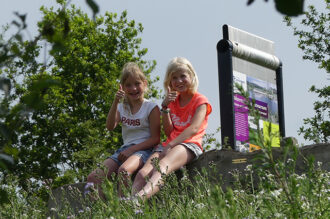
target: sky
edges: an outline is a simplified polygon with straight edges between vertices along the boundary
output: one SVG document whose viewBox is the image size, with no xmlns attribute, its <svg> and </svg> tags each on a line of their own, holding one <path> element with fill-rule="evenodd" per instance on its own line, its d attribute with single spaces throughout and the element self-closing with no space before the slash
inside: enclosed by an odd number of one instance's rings
<svg viewBox="0 0 330 219">
<path fill-rule="evenodd" d="M 283 15 L 276 11 L 274 2 L 258 0 L 248 7 L 247 0 L 151 0 L 94 0 L 100 7 L 99 15 L 104 15 L 106 11 L 120 14 L 127 9 L 128 18 L 142 24 L 145 29 L 140 36 L 142 40 L 142 48 L 148 48 L 148 52 L 144 59 L 157 61 L 157 65 L 151 77 L 159 76 L 161 81 L 155 85 L 161 88 L 167 64 L 174 57 L 179 56 L 186 57 L 193 65 L 199 78 L 200 85 L 198 91 L 207 96 L 214 110 L 209 118 L 207 133 L 214 133 L 220 125 L 220 114 L 217 55 L 216 45 L 222 38 L 222 25 L 227 24 L 274 42 L 275 54 L 282 62 L 283 68 L 284 103 L 286 136 L 294 137 L 298 139 L 299 144 L 307 145 L 311 143 L 305 140 L 297 131 L 303 124 L 303 119 L 314 115 L 313 104 L 317 98 L 315 94 L 307 91 L 313 85 L 320 86 L 329 85 L 325 71 L 319 70 L 316 63 L 302 59 L 303 52 L 297 47 L 298 41 L 297 37 L 293 36 L 293 31 L 283 21 Z M 26 13 L 29 35 L 34 36 L 37 32 L 37 22 L 42 18 L 39 9 L 42 5 L 47 7 L 56 6 L 56 0 L 2 0 L 2 5 L 0 9 L 0 25 L 2 26 L 16 19 L 14 12 L 16 11 L 22 14 Z M 324 11 L 325 5 L 324 0 L 305 0 L 305 9 L 311 4 Z M 91 10 L 83 0 L 72 0 L 71 3 L 76 5 L 91 16 Z M 299 21 L 301 17 L 293 18 L 293 21 Z M 220 134 L 216 134 L 217 139 L 221 139 Z"/>
</svg>

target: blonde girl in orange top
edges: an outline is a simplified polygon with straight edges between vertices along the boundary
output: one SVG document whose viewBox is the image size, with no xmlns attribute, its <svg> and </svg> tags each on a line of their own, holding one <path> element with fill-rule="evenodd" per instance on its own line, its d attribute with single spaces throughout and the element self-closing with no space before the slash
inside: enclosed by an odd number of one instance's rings
<svg viewBox="0 0 330 219">
<path fill-rule="evenodd" d="M 168 65 L 164 82 L 164 87 L 166 91 L 166 96 L 162 103 L 161 113 L 162 117 L 163 128 L 167 137 L 167 140 L 154 149 L 153 153 L 141 170 L 140 169 L 135 178 L 132 189 L 133 195 L 138 198 L 147 199 L 159 191 L 159 187 L 164 183 L 161 173 L 167 175 L 192 161 L 197 158 L 203 153 L 202 140 L 208 121 L 208 117 L 212 110 L 212 108 L 205 96 L 197 92 L 198 84 L 198 77 L 191 63 L 185 58 L 177 57 L 172 59 Z M 160 172 L 153 165 L 151 161 L 154 158 L 159 158 L 159 168 Z M 146 178 L 150 179 L 146 181 Z"/>
</svg>

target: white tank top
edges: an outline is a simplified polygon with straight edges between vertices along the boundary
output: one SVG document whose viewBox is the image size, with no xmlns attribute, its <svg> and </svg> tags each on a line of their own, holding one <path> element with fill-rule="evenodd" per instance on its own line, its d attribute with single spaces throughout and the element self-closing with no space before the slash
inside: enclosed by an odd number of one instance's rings
<svg viewBox="0 0 330 219">
<path fill-rule="evenodd" d="M 122 102 L 118 106 L 118 110 L 120 114 L 120 117 L 122 125 L 122 136 L 124 144 L 124 145 L 137 144 L 138 144 L 146 140 L 151 136 L 149 122 L 149 116 L 152 110 L 156 107 L 158 107 L 156 103 L 152 102 L 149 100 L 144 99 L 144 101 L 141 106 L 138 112 L 133 115 L 131 113 L 129 109 L 125 109 L 125 108 Z"/>
</svg>

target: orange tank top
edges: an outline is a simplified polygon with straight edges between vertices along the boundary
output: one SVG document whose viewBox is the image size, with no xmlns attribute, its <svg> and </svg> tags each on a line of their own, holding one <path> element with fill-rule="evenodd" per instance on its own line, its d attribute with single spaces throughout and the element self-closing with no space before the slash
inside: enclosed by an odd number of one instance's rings
<svg viewBox="0 0 330 219">
<path fill-rule="evenodd" d="M 207 109 L 205 119 L 202 124 L 197 134 L 188 139 L 185 140 L 184 143 L 194 143 L 200 147 L 203 151 L 202 143 L 202 139 L 205 133 L 206 127 L 207 127 L 209 114 L 212 112 L 212 108 L 207 99 L 203 94 L 195 93 L 189 103 L 183 107 L 180 106 L 179 101 L 179 95 L 175 101 L 169 104 L 170 114 L 173 126 L 173 129 L 170 135 L 167 139 L 163 146 L 165 146 L 174 139 L 182 133 L 186 128 L 190 126 L 191 122 L 196 110 L 200 105 L 205 104 L 207 105 Z"/>
</svg>

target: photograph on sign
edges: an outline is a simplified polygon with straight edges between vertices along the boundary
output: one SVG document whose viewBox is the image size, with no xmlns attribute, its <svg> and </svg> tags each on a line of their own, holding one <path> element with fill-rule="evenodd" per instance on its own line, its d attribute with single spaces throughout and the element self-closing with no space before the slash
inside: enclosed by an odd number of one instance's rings
<svg viewBox="0 0 330 219">
<path fill-rule="evenodd" d="M 279 126 L 277 94 L 277 90 L 275 84 L 258 79 L 237 71 L 233 71 L 233 84 L 239 84 L 248 95 L 250 102 L 254 101 L 254 109 L 259 112 L 260 117 L 258 121 L 258 124 L 262 134 L 264 142 L 269 141 L 271 142 L 271 146 L 276 147 L 280 147 Z M 257 132 L 257 126 L 255 118 L 249 110 L 244 96 L 240 94 L 236 86 L 234 86 L 234 101 L 235 123 L 235 127 L 236 145 L 238 146 L 243 145 L 248 148 L 248 151 L 252 151 L 256 149 L 260 149 L 260 145 L 255 142 L 254 136 Z"/>
</svg>

